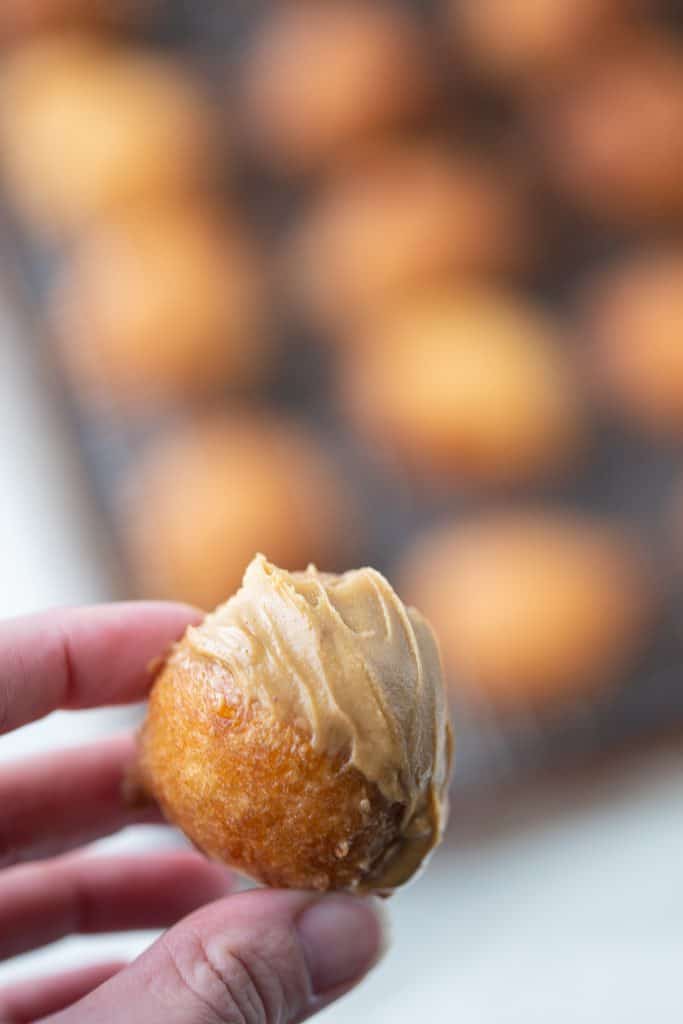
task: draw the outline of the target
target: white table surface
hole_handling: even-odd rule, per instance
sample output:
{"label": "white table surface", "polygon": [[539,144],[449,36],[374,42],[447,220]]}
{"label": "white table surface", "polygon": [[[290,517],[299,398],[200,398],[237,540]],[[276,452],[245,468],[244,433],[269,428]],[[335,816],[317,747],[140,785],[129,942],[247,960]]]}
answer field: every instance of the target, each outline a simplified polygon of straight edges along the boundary
{"label": "white table surface", "polygon": [[[485,1024],[505,1022],[633,1022],[678,1020],[683,1004],[678,982],[683,946],[683,882],[682,753],[656,757],[595,792],[597,798],[577,803],[573,793],[547,797],[547,814],[536,808],[535,821],[482,843],[442,850],[420,881],[390,901],[394,945],[385,962],[359,990],[322,1016],[330,1024],[370,1021],[404,1022],[439,1021]],[[69,453],[69,440],[57,410],[51,409],[30,354],[12,324],[0,320],[0,615],[12,615],[56,604],[98,601],[111,596],[107,558],[93,525],[78,459]],[[91,712],[70,716],[59,714],[0,740],[0,760],[60,744],[77,743],[120,725],[128,712]],[[0,981],[103,956],[136,954],[152,936],[140,934],[68,941],[0,966]],[[130,848],[178,841],[161,829],[131,830],[105,845]]]}

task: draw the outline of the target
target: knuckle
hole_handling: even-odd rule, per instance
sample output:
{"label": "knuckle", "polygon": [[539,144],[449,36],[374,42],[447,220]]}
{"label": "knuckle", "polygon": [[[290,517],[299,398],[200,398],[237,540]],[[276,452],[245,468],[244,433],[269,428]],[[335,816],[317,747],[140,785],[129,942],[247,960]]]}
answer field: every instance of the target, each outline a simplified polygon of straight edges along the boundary
{"label": "knuckle", "polygon": [[164,943],[166,952],[178,982],[204,1015],[201,1019],[214,1024],[282,1024],[290,1019],[287,987],[283,982],[277,960],[274,964],[268,957],[252,950],[237,950],[228,943],[215,939],[206,943],[198,933],[187,932],[181,936],[166,935]]}
{"label": "knuckle", "polygon": [[289,1020],[283,986],[278,973],[267,959],[251,951],[238,952],[226,950],[215,958],[216,967],[244,1017],[245,1024],[274,1024],[281,1021]]}
{"label": "knuckle", "polygon": [[156,972],[150,977],[150,985],[161,990],[162,999],[166,999],[169,983],[178,995],[179,999],[173,998],[173,1002],[188,1007],[188,1015],[196,1012],[198,1020],[205,1024],[243,1024],[237,1013],[237,1008],[229,1003],[221,981],[206,958],[202,942],[197,936],[187,931],[175,934],[171,932],[161,938],[160,942],[168,970]]}

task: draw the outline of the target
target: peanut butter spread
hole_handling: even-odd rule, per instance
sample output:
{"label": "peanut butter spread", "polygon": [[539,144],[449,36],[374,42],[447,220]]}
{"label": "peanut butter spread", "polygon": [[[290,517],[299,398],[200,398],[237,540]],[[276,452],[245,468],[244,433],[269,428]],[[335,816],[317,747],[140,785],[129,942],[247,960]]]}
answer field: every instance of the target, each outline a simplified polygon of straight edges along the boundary
{"label": "peanut butter spread", "polygon": [[441,837],[447,816],[452,741],[437,644],[429,626],[415,609],[405,607],[384,577],[369,567],[338,575],[321,573],[313,566],[302,572],[284,572],[258,554],[247,568],[241,589],[198,627],[188,629],[187,642],[195,653],[225,665],[241,694],[268,707],[275,716],[306,732],[314,749],[332,756],[341,754],[371,782],[375,783],[388,801],[402,805],[401,836],[379,864],[369,865],[368,887],[391,889],[409,879]]}

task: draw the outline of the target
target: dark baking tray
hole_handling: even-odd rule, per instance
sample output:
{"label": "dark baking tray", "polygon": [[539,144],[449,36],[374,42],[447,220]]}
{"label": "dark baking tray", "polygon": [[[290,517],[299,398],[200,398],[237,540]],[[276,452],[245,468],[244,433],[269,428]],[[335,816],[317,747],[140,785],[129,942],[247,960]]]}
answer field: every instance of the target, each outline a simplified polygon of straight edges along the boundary
{"label": "dark baking tray", "polygon": [[[681,452],[654,445],[596,412],[593,447],[577,472],[560,482],[515,493],[513,501],[536,500],[591,512],[629,525],[642,536],[654,560],[666,602],[656,635],[626,683],[598,701],[578,705],[551,722],[531,716],[500,721],[492,714],[455,707],[458,762],[453,794],[461,818],[470,806],[479,817],[488,795],[492,814],[509,786],[525,786],[549,775],[583,770],[598,760],[683,737],[682,622],[679,589],[666,530],[667,507],[683,466]],[[454,489],[427,492],[363,446],[335,406],[330,383],[334,369],[329,346],[318,343],[301,324],[282,317],[279,363],[265,398],[276,408],[297,413],[354,483],[363,522],[368,525],[361,559],[390,574],[401,548],[421,529],[446,518],[511,500],[463,494]],[[115,494],[133,454],[148,437],[168,425],[159,421],[132,426],[84,411],[70,391],[52,344],[43,302],[59,256],[40,249],[21,229],[7,203],[0,202],[0,251],[7,290],[23,323],[26,342],[35,345],[87,470],[104,537],[113,537],[124,567],[123,548],[118,542]],[[270,5],[264,2],[215,0],[199,5],[186,0],[166,0],[156,21],[141,35],[146,44],[177,54],[204,76],[217,102],[225,91],[229,67],[238,65],[246,40]],[[524,288],[550,306],[563,321],[572,321],[571,297],[580,281],[614,255],[635,244],[635,239],[606,235],[568,215],[540,192],[536,208],[539,219],[553,224],[554,243],[544,263]],[[273,240],[299,207],[303,196],[247,162],[240,169],[238,185],[242,201],[264,239]],[[514,123],[496,101],[473,90],[469,102],[470,135],[481,138],[498,132],[515,146]],[[432,1],[411,3],[428,22],[435,15]]]}

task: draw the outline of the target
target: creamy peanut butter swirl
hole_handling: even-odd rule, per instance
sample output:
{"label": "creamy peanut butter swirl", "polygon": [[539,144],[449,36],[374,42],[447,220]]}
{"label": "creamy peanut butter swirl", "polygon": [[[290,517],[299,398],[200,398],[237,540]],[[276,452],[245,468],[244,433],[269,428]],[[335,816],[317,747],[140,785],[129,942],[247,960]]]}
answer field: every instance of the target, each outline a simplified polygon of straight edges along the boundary
{"label": "creamy peanut butter swirl", "polygon": [[289,573],[272,565],[259,554],[247,568],[241,589],[198,627],[188,629],[187,641],[194,652],[225,664],[241,692],[271,709],[275,716],[307,731],[313,748],[333,756],[341,753],[391,802],[403,806],[401,838],[378,865],[368,866],[372,888],[392,888],[409,879],[443,834],[448,808],[447,792],[451,758],[451,736],[437,644],[429,626],[415,609],[405,607],[384,577],[370,567],[337,575],[320,573],[311,565],[306,571]]}

